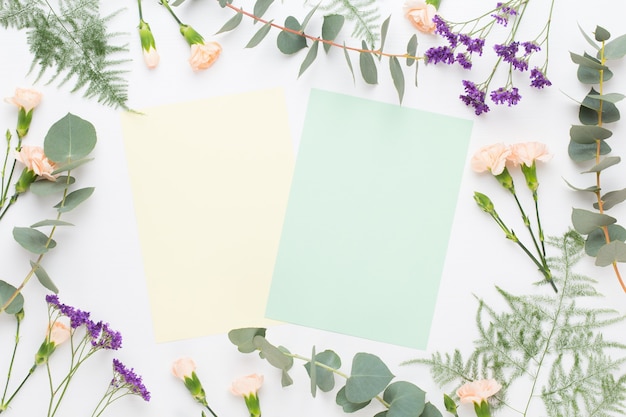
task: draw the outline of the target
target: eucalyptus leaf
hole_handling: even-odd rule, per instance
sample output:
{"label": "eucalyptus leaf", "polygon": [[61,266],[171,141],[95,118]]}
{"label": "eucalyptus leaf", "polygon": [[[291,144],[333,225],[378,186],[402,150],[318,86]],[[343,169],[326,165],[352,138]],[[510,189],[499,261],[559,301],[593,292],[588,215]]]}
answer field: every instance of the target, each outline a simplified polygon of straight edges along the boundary
{"label": "eucalyptus leaf", "polygon": [[[306,40],[303,36],[284,30],[278,34],[277,43],[278,48],[282,53],[290,55],[299,51],[307,46]],[[295,17],[291,16],[288,16],[285,21],[284,27],[296,32],[301,33],[301,26]]]}
{"label": "eucalyptus leaf", "polygon": [[293,384],[293,380],[288,373],[288,371],[284,369],[283,369],[281,373],[281,385],[283,388],[289,386]]}
{"label": "eucalyptus leaf", "polygon": [[[0,280],[0,307],[4,306],[17,290],[17,288],[8,283],[4,281]],[[20,292],[18,294],[9,305],[8,305],[4,311],[8,314],[16,314],[22,311],[24,303],[24,299]]]}
{"label": "eucalyptus leaf", "polygon": [[[273,2],[275,0],[257,0],[254,5],[253,12],[254,16],[261,18],[265,13]],[[255,18],[254,23],[258,22]]]}
{"label": "eucalyptus leaf", "polygon": [[348,66],[352,75],[353,81],[354,84],[355,82],[355,77],[353,68],[350,57],[348,51],[345,46],[345,41],[343,45],[344,46],[343,51],[344,49],[344,55]]}
{"label": "eucalyptus leaf", "polygon": [[317,56],[318,51],[319,41],[315,40],[317,41],[314,41],[309,50],[301,66],[299,71],[298,78],[304,73],[315,60]]}
{"label": "eucalyptus leaf", "polygon": [[[603,208],[604,210],[608,210],[618,204],[626,200],[626,188],[623,189],[609,192],[602,196]],[[599,209],[598,203],[597,202],[593,204],[594,208]]]}
{"label": "eucalyptus leaf", "polygon": [[399,381],[391,384],[386,388],[384,393],[383,398],[389,405],[387,413],[387,417],[419,417],[425,409],[425,392],[415,385],[406,381]]}
{"label": "eucalyptus leaf", "polygon": [[345,392],[346,388],[344,385],[337,393],[336,397],[336,401],[337,405],[341,406],[344,412],[351,413],[359,410],[367,406],[371,401],[371,400],[366,401],[361,403],[354,403],[349,401],[346,397]]}
{"label": "eucalyptus leaf", "polygon": [[626,33],[605,44],[604,55],[605,59],[611,60],[623,58],[626,54]]}
{"label": "eucalyptus leaf", "polygon": [[425,405],[424,410],[421,415],[421,417],[443,417],[441,413],[432,403],[428,402]]}
{"label": "eucalyptus leaf", "polygon": [[257,349],[253,342],[254,337],[259,336],[265,336],[266,332],[266,328],[241,328],[237,329],[234,329],[228,332],[228,337],[231,342],[232,343],[237,346],[238,350],[243,353],[249,353],[253,352]]}
{"label": "eucalyptus leaf", "polygon": [[259,44],[266,36],[270,31],[271,29],[271,25],[272,21],[269,21],[262,26],[253,36],[245,47],[246,48],[253,48]]}
{"label": "eucalyptus leaf", "polygon": [[353,359],[351,373],[346,382],[346,398],[353,403],[362,403],[370,400],[385,389],[394,376],[380,358],[372,354],[366,353],[357,353]]}
{"label": "eucalyptus leaf", "polygon": [[341,360],[335,352],[331,350],[326,350],[316,355],[315,361],[308,362],[305,364],[305,368],[311,378],[312,368],[315,368],[316,382],[317,387],[324,392],[331,391],[335,385],[334,373],[331,371],[318,365],[312,367],[311,363],[316,362],[325,365],[333,369],[339,369],[341,366]]}
{"label": "eucalyptus leaf", "polygon": [[273,366],[279,369],[285,370],[290,369],[293,364],[293,359],[287,355],[278,348],[267,341],[264,336],[255,336],[253,339],[253,343],[256,348],[260,351],[260,355],[265,359]]}
{"label": "eucalyptus leaf", "polygon": [[566,180],[564,180],[568,186],[574,190],[578,191],[595,193],[596,192],[600,190],[600,189],[597,185],[591,186],[587,188],[581,188],[573,186],[573,185]]}
{"label": "eucalyptus leaf", "polygon": [[48,226],[74,226],[73,224],[65,221],[53,219],[47,219],[33,224],[29,227],[34,228]]}
{"label": "eucalyptus leaf", "polygon": [[318,3],[314,8],[309,11],[305,17],[300,27],[300,29],[303,33],[305,29],[313,15],[317,10],[319,6],[320,3]]}
{"label": "eucalyptus leaf", "polygon": [[58,174],[62,172],[69,171],[83,165],[84,164],[93,160],[93,158],[85,158],[77,160],[57,165],[56,169],[51,173],[54,175]]}
{"label": "eucalyptus leaf", "polygon": [[612,136],[612,132],[609,130],[600,126],[590,125],[573,125],[570,129],[570,137],[574,142],[582,144],[595,144],[597,140],[603,140],[608,138]]}
{"label": "eucalyptus leaf", "polygon": [[[317,366],[312,366],[314,367],[309,367],[307,370],[309,374],[310,380],[310,387],[311,393],[314,398],[316,397],[317,385]],[[315,346],[312,347],[311,359],[309,363],[315,363],[317,359],[316,356]]]}
{"label": "eucalyptus leaf", "polygon": [[233,0],[218,0],[219,5],[223,8],[227,6],[227,5],[232,3]]}
{"label": "eucalyptus leaf", "polygon": [[595,263],[595,265],[603,267],[611,265],[614,262],[626,262],[626,244],[618,240],[615,240],[601,247],[598,252]]}
{"label": "eucalyptus leaf", "polygon": [[[215,33],[216,35],[222,33],[223,33],[234,30],[241,22],[244,14],[236,12],[234,16],[230,19]],[[257,16],[256,13],[255,16]],[[256,20],[253,21],[256,22]]]}
{"label": "eucalyptus leaf", "polygon": [[581,234],[586,235],[600,227],[607,226],[616,222],[616,219],[608,215],[589,211],[587,210],[574,208],[572,211],[572,223],[575,230]]}
{"label": "eucalyptus leaf", "polygon": [[[601,247],[607,244],[605,234],[603,229],[599,228],[590,233],[585,241],[585,252],[590,256],[596,257]],[[626,241],[626,228],[616,224],[612,224],[607,226],[609,237],[609,241],[618,240],[624,242]]]}
{"label": "eucalyptus leaf", "polygon": [[418,42],[416,34],[413,34],[409,41],[407,45],[407,52],[406,65],[409,66],[413,65],[417,61],[413,58],[417,56],[417,50]]}
{"label": "eucalyptus leaf", "polygon": [[[383,23],[381,27],[381,44],[379,50],[381,53],[383,50],[386,39],[390,21],[391,17],[391,14]],[[383,57],[379,54],[379,58]]]}
{"label": "eucalyptus leaf", "polygon": [[600,161],[600,162],[589,169],[589,170],[581,172],[582,173],[595,173],[600,172],[609,167],[617,164],[620,162],[621,158],[617,156],[609,156]]}
{"label": "eucalyptus leaf", "polygon": [[30,185],[30,189],[33,193],[40,196],[44,196],[59,193],[64,191],[71,184],[75,183],[75,178],[71,177],[70,176],[69,180],[67,176],[60,176],[54,181],[42,180],[36,181]]}
{"label": "eucalyptus leaf", "polygon": [[592,39],[589,36],[583,28],[578,23],[578,27],[583,36],[592,47],[597,50],[600,50],[600,46]]}
{"label": "eucalyptus leaf", "polygon": [[604,70],[609,68],[594,60],[587,56],[583,56],[570,52],[570,56],[572,61],[577,64],[584,67],[595,70],[599,71],[600,70]]}
{"label": "eucalyptus leaf", "polygon": [[590,98],[592,98],[609,102],[614,103],[616,103],[622,100],[626,97],[624,94],[616,93],[607,93],[609,94],[597,95],[589,95]]}
{"label": "eucalyptus leaf", "polygon": [[620,118],[620,114],[615,104],[592,98],[592,96],[599,94],[594,88],[591,88],[590,93],[585,97],[579,110],[579,119],[583,125],[598,125],[599,121],[598,113],[601,111],[603,123],[612,123],[618,121]]}
{"label": "eucalyptus leaf", "polygon": [[41,254],[45,253],[50,249],[56,248],[56,242],[45,234],[35,229],[23,227],[15,227],[13,230],[13,237],[21,246],[30,252],[36,254]]}
{"label": "eucalyptus leaf", "polygon": [[[334,14],[324,16],[322,26],[322,39],[329,41],[334,41],[344,25],[345,19],[344,15]],[[327,43],[324,43],[324,49],[327,54],[330,49],[331,45]]]}
{"label": "eucalyptus leaf", "polygon": [[398,59],[394,56],[389,58],[390,69],[391,75],[399,98],[399,102],[402,103],[405,87],[405,81],[403,72]]}
{"label": "eucalyptus leaf", "polygon": [[[568,153],[570,158],[576,162],[581,162],[596,159],[596,154],[597,148],[596,144],[581,144],[571,141],[570,142],[568,148]],[[605,155],[611,152],[611,148],[605,141],[601,141],[600,146],[600,155]]]}
{"label": "eucalyptus leaf", "polygon": [[93,193],[95,189],[94,187],[88,187],[79,189],[68,194],[65,199],[54,206],[59,213],[67,212],[72,210],[90,197]]}
{"label": "eucalyptus leaf", "polygon": [[60,291],[58,289],[47,273],[40,264],[36,264],[34,261],[30,261],[31,268],[33,269],[35,275],[41,284],[47,289],[51,291],[56,294]]}
{"label": "eucalyptus leaf", "polygon": [[[371,84],[378,84],[377,75],[377,69],[373,58],[370,52],[359,52],[360,64],[360,68],[362,76],[366,83]],[[368,50],[366,42],[362,40],[362,50]]]}
{"label": "eucalyptus leaf", "polygon": [[599,84],[601,80],[605,82],[609,80],[613,77],[613,72],[608,68],[601,72],[597,70],[588,68],[587,67],[579,66],[577,72],[577,77],[580,82],[584,84]]}
{"label": "eucalyptus leaf", "polygon": [[85,158],[94,148],[97,140],[95,128],[91,123],[75,115],[69,113],[52,125],[45,136],[44,143],[44,153],[50,160],[59,163]]}
{"label": "eucalyptus leaf", "polygon": [[609,39],[611,35],[609,31],[604,28],[600,26],[596,26],[594,33],[596,41],[601,42],[603,42]]}

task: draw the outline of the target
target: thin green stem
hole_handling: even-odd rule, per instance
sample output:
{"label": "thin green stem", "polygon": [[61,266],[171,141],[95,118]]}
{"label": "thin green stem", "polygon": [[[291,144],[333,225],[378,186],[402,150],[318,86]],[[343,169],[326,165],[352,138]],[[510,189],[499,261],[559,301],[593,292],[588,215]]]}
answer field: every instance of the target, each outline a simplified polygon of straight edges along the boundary
{"label": "thin green stem", "polygon": [[[16,317],[16,332],[14,346],[7,374],[6,384],[3,393],[2,398],[0,401],[0,409],[4,409],[9,403],[11,399],[5,404],[5,399],[7,394],[8,388],[10,381],[15,358],[17,349],[19,342],[19,338],[21,322],[21,319]],[[12,398],[15,394],[10,397]]]}
{"label": "thin green stem", "polygon": [[8,406],[14,398],[30,377],[35,371],[37,367],[35,363],[30,369],[27,375],[26,376],[19,385],[11,396],[7,401],[6,403],[3,403],[3,406]]}
{"label": "thin green stem", "polygon": [[168,1],[166,0],[161,0],[161,4],[168,10],[171,15],[179,25],[183,26],[184,24],[184,23],[180,21],[180,20],[171,8]]}
{"label": "thin green stem", "polygon": [[138,11],[140,20],[141,22],[143,19],[143,15],[141,1],[143,0],[137,0],[138,7]]}
{"label": "thin green stem", "polygon": [[535,206],[535,211],[537,220],[537,224],[539,236],[539,240],[541,245],[541,254],[542,252],[544,263],[546,258],[545,242],[545,238],[541,223],[540,216],[539,217],[538,199],[538,195],[536,190],[534,191],[533,192],[533,198]]}

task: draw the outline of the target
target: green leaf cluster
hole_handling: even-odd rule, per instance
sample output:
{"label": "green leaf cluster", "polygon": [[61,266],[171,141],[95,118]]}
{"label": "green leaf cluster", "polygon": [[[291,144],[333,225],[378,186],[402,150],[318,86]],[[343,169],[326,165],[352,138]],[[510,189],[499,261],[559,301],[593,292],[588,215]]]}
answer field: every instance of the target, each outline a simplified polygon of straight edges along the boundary
{"label": "green leaf cluster", "polygon": [[[611,33],[598,25],[594,32],[594,39],[589,36],[581,29],[584,37],[594,50],[595,55],[570,53],[572,61],[578,65],[577,76],[580,82],[591,86],[589,92],[580,104],[578,116],[580,124],[570,127],[569,157],[576,162],[592,161],[593,165],[581,173],[594,175],[594,185],[584,188],[569,186],[578,191],[589,192],[595,195],[597,202],[592,205],[598,212],[574,208],[572,214],[572,222],[575,229],[580,233],[587,236],[585,250],[587,254],[596,258],[596,266],[607,266],[617,262],[626,262],[626,229],[618,224],[615,218],[603,212],[626,200],[626,188],[606,192],[600,186],[600,175],[605,170],[619,163],[621,159],[616,156],[606,156],[612,151],[608,141],[614,133],[605,126],[620,120],[620,113],[616,104],[624,98],[623,94],[606,92],[605,83],[613,78],[614,74],[607,65],[607,61],[623,58],[626,54],[626,34],[611,40]],[[601,93],[594,87],[599,84]]]}
{"label": "green leaf cluster", "polygon": [[[354,68],[349,51],[358,52],[360,73],[366,84],[378,84],[378,69],[375,57],[380,61],[384,57],[388,58],[391,77],[401,103],[404,95],[405,87],[405,78],[399,56],[406,58],[406,66],[412,66],[417,60],[417,38],[414,34],[408,41],[406,55],[385,54],[383,50],[389,27],[390,16],[380,26],[380,47],[375,47],[379,37],[373,33],[370,27],[379,16],[369,8],[364,8],[366,4],[370,6],[375,3],[371,0],[362,0],[353,4],[348,1],[331,1],[324,9],[319,4],[311,9],[301,21],[294,16],[288,16],[282,26],[274,24],[273,20],[266,21],[262,19],[274,0],[256,0],[253,9],[254,22],[264,22],[247,43],[245,48],[252,48],[260,44],[269,33],[272,27],[281,28],[276,40],[277,48],[286,55],[293,55],[304,49],[309,48],[299,68],[298,78],[314,63],[318,55],[320,42],[327,54],[333,45],[343,49],[347,65],[354,79]],[[346,21],[351,19],[361,22],[353,36],[362,37],[360,49],[334,43]],[[320,36],[313,36],[305,32],[307,25],[318,10],[333,10],[331,14],[324,14]],[[222,33],[234,30],[242,21],[244,10],[231,6],[236,13],[216,33]],[[230,6],[230,2],[219,2],[222,7]],[[417,86],[417,73],[418,65],[416,65],[415,83]]]}
{"label": "green leaf cluster", "polygon": [[[573,266],[583,255],[584,240],[573,229],[559,238],[550,238],[549,243],[560,250],[560,257],[549,259],[561,292],[550,296],[537,294],[517,296],[497,287],[496,289],[507,305],[504,311],[498,311],[488,305],[485,300],[479,299],[476,320],[479,336],[474,343],[475,349],[466,360],[458,349],[451,353],[433,353],[430,359],[419,359],[408,362],[428,365],[436,382],[443,386],[452,383],[459,385],[472,380],[494,378],[504,386],[495,398],[494,407],[506,405],[519,410],[519,406],[507,402],[507,390],[515,383],[516,393],[525,392],[529,395],[523,415],[527,415],[528,407],[534,398],[541,397],[549,417],[576,417],[584,415],[603,417],[623,415],[626,411],[626,374],[621,374],[626,357],[612,358],[609,354],[622,353],[626,348],[623,343],[606,339],[602,332],[606,328],[623,322],[626,317],[617,311],[602,307],[591,307],[587,300],[602,297],[594,288],[595,281],[573,271]],[[526,384],[526,392],[520,384]]]}
{"label": "green leaf cluster", "polygon": [[[30,261],[30,272],[19,289],[8,283],[0,280],[0,312],[4,311],[10,314],[14,314],[22,310],[23,303],[23,297],[20,293],[21,289],[33,274],[45,288],[53,292],[58,292],[58,288],[40,263],[45,254],[56,247],[56,241],[52,238],[57,227],[72,226],[72,224],[61,220],[61,215],[70,211],[77,207],[92,195],[94,188],[90,187],[72,189],[76,179],[71,176],[71,170],[90,161],[89,155],[95,147],[97,139],[95,129],[91,123],[75,115],[69,113],[50,127],[44,140],[44,153],[57,167],[53,174],[58,175],[56,181],[40,180],[30,185],[30,191],[39,196],[59,195],[59,200],[54,206],[57,215],[52,219],[44,219],[35,223],[28,227],[14,227],[13,236],[16,242],[29,252],[37,256],[36,261]],[[40,230],[46,228],[51,228],[46,234]]]}
{"label": "green leaf cluster", "polygon": [[384,362],[378,356],[368,353],[358,353],[353,356],[350,375],[344,374],[340,369],[342,364],[341,359],[333,350],[327,350],[317,353],[315,347],[312,348],[311,357],[307,358],[292,353],[285,347],[272,345],[265,337],[266,328],[243,328],[231,330],[228,335],[229,339],[243,353],[259,352],[259,356],[281,371],[282,375],[281,383],[283,387],[293,384],[293,380],[289,375],[294,359],[302,360],[310,379],[311,396],[315,397],[318,389],[327,393],[336,387],[335,375],[345,378],[345,383],[336,393],[336,403],[347,413],[352,413],[369,405],[375,399],[385,406],[386,410],[378,413],[373,417],[441,417],[442,415],[433,405],[425,400],[425,392],[415,385],[406,381],[391,382],[395,377]]}
{"label": "green leaf cluster", "polygon": [[58,80],[60,85],[73,84],[71,91],[75,92],[82,89],[85,97],[93,98],[106,105],[127,109],[127,83],[120,68],[124,60],[119,59],[118,55],[129,50],[126,45],[115,44],[110,41],[118,37],[121,33],[112,33],[107,30],[108,23],[115,17],[116,13],[104,17],[100,15],[100,0],[59,0],[57,11],[47,0],[0,0],[0,25],[26,31],[29,48],[33,56],[31,71],[38,65],[37,81],[47,72],[52,74],[48,84]]}

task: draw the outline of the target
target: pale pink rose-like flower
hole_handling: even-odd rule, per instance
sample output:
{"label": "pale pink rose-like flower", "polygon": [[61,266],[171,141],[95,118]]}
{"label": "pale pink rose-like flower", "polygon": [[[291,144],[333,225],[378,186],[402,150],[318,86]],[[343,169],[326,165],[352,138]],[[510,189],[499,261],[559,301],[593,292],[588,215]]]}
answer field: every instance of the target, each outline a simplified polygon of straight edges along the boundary
{"label": "pale pink rose-like flower", "polygon": [[479,380],[470,382],[463,385],[457,390],[457,394],[462,403],[474,403],[479,404],[484,400],[486,400],[490,397],[499,392],[502,387],[498,382],[492,379],[487,379],[483,380]]}
{"label": "pale pink rose-like flower", "polygon": [[56,168],[56,164],[48,159],[44,153],[44,149],[39,146],[23,146],[15,156],[16,159],[27,167],[31,171],[33,171],[36,175],[51,181],[56,181],[56,177],[52,173]]}
{"label": "pale pink rose-like flower", "polygon": [[180,379],[184,381],[185,377],[191,378],[192,375],[196,368],[196,364],[192,358],[186,357],[182,357],[173,362],[171,370],[173,375]]}
{"label": "pale pink rose-like flower", "polygon": [[220,44],[216,42],[210,42],[202,44],[191,44],[191,54],[189,61],[191,68],[195,71],[203,70],[209,68],[218,58],[222,51],[222,48]]}
{"label": "pale pink rose-like flower", "polygon": [[36,90],[24,88],[17,88],[15,91],[15,95],[12,97],[5,98],[5,102],[15,105],[19,108],[23,108],[26,113],[36,107],[40,104],[42,98],[42,94]]}
{"label": "pale pink rose-like flower", "polygon": [[49,324],[48,329],[49,341],[53,343],[57,346],[61,344],[69,339],[71,335],[70,327],[63,323],[58,321]]}
{"label": "pale pink rose-like flower", "polygon": [[436,25],[433,21],[433,17],[436,15],[437,11],[436,7],[431,4],[427,4],[424,0],[407,0],[403,7],[404,16],[420,31],[424,33],[432,33],[436,30]]}
{"label": "pale pink rose-like flower", "polygon": [[146,66],[150,69],[152,69],[156,68],[159,63],[160,59],[160,57],[156,49],[152,48],[151,47],[149,51],[143,50],[143,55]]}
{"label": "pale pink rose-like flower", "polygon": [[263,375],[252,374],[240,378],[234,381],[230,389],[231,393],[238,396],[248,397],[256,394],[261,387],[263,383],[264,379]]}
{"label": "pale pink rose-like flower", "polygon": [[507,160],[511,162],[516,166],[522,164],[531,167],[534,161],[538,160],[544,162],[549,161],[553,155],[549,153],[547,146],[543,143],[537,142],[525,142],[511,145],[510,147],[511,151],[510,155],[507,156]]}
{"label": "pale pink rose-like flower", "polygon": [[472,169],[477,172],[489,171],[494,175],[498,175],[502,173],[505,167],[507,159],[511,152],[510,148],[500,142],[496,144],[488,145],[480,148],[474,155],[470,161]]}

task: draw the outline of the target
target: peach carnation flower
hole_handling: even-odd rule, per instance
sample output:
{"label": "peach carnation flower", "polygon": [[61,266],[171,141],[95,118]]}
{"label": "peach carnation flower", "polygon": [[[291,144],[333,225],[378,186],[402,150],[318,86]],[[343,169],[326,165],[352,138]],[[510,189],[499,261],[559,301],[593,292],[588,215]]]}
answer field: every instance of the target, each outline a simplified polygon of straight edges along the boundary
{"label": "peach carnation flower", "polygon": [[13,104],[27,113],[36,107],[40,104],[42,98],[42,94],[36,90],[24,88],[17,88],[15,91],[15,95],[12,97],[4,98],[6,103]]}
{"label": "peach carnation flower", "polygon": [[522,164],[531,167],[536,160],[544,162],[549,161],[553,155],[549,153],[547,146],[543,143],[537,142],[525,142],[511,145],[510,149],[511,153],[507,156],[507,160],[511,162],[516,166]]}
{"label": "peach carnation flower", "polygon": [[216,42],[210,42],[206,43],[195,43],[191,45],[191,54],[189,61],[191,68],[195,71],[203,70],[209,68],[218,58],[222,51],[222,48],[220,44]]}
{"label": "peach carnation flower", "polygon": [[461,403],[472,403],[479,404],[483,401],[485,401],[490,397],[499,392],[502,387],[498,382],[492,379],[486,379],[484,380],[479,380],[470,382],[463,385],[457,390],[457,394],[460,399]]}
{"label": "peach carnation flower", "polygon": [[248,397],[251,395],[255,395],[261,387],[265,378],[261,375],[256,374],[252,374],[240,378],[234,381],[230,389],[231,393],[238,396]]}
{"label": "peach carnation flower", "polygon": [[149,69],[153,69],[156,68],[160,60],[160,57],[156,49],[152,48],[151,47],[148,51],[144,50],[143,51],[144,62]]}
{"label": "peach carnation flower", "polygon": [[195,371],[196,367],[196,363],[191,358],[187,357],[182,357],[173,362],[171,370],[173,375],[177,377],[184,381],[185,377],[190,378]]}
{"label": "peach carnation flower", "polygon": [[49,324],[48,329],[49,341],[53,343],[57,346],[66,341],[70,338],[71,334],[70,329],[67,325],[58,321]]}
{"label": "peach carnation flower", "polygon": [[28,170],[32,171],[37,175],[51,181],[56,181],[56,177],[52,173],[56,168],[56,164],[48,159],[45,155],[43,147],[37,146],[23,146],[16,155],[16,159],[25,165]]}
{"label": "peach carnation flower", "polygon": [[474,171],[479,172],[489,171],[494,175],[500,175],[504,170],[507,159],[511,152],[510,148],[500,142],[496,144],[488,145],[480,148],[474,155],[471,160],[471,166]]}
{"label": "peach carnation flower", "polygon": [[418,30],[424,33],[433,33],[436,28],[436,24],[432,21],[437,12],[437,8],[432,4],[428,4],[422,0],[407,0],[404,5],[403,10],[405,16]]}

